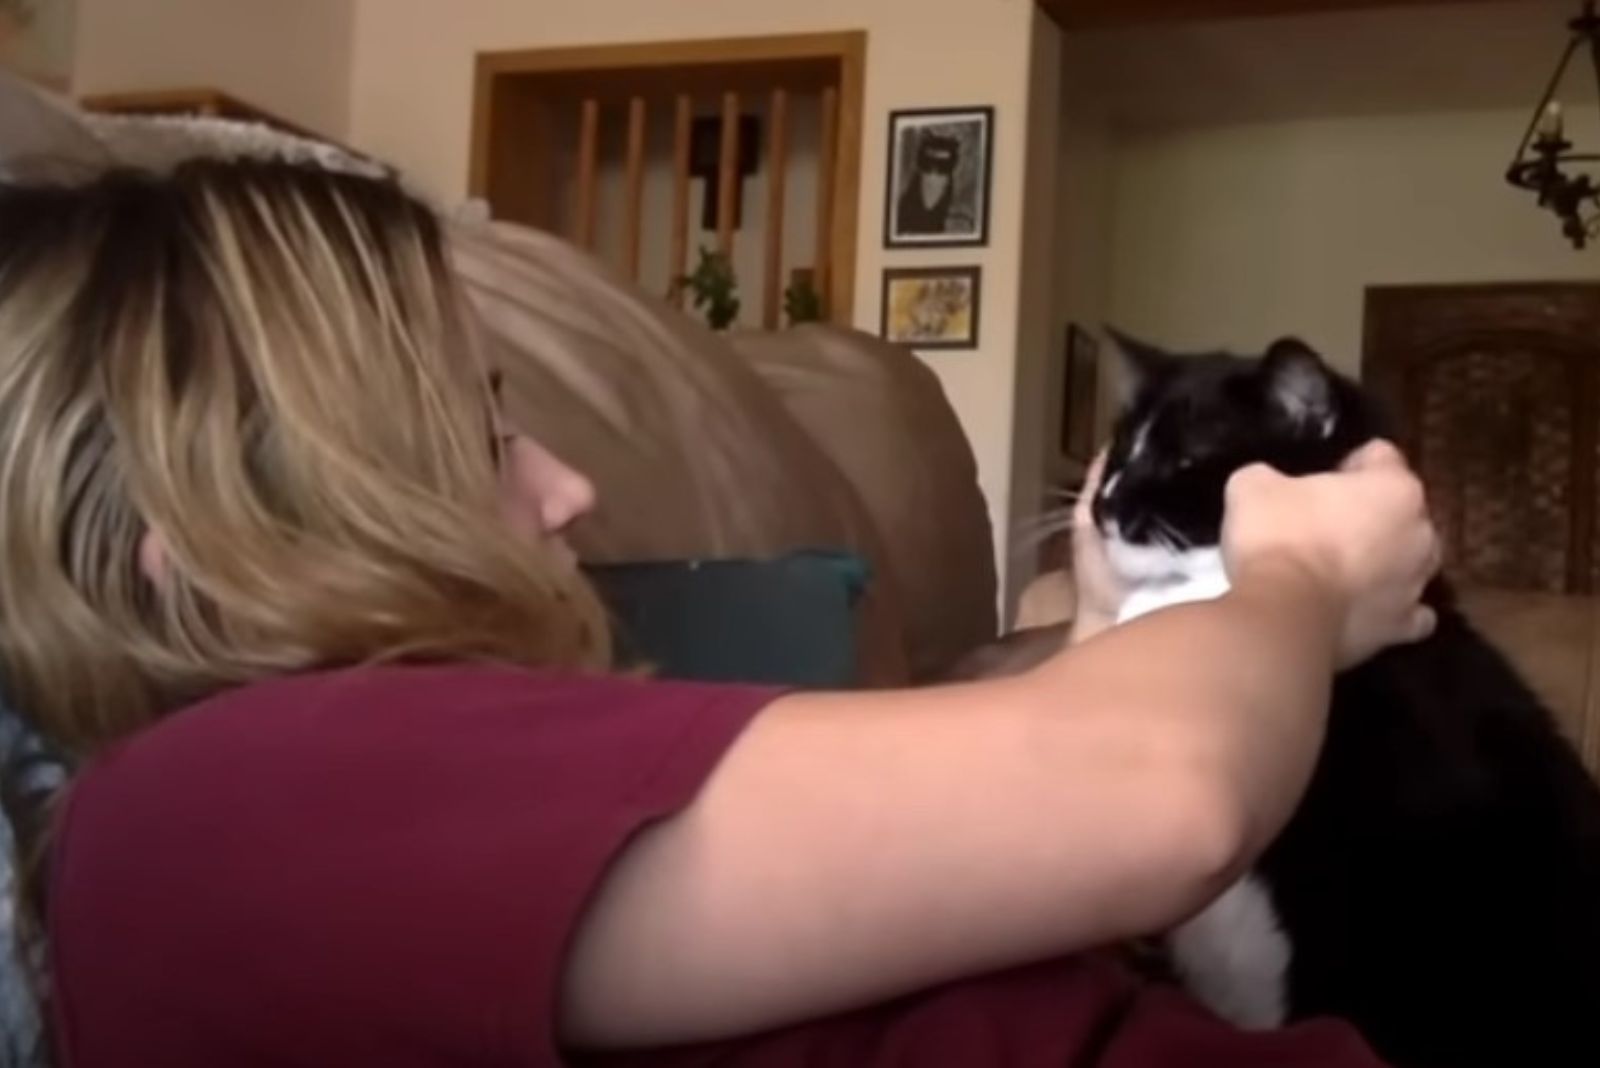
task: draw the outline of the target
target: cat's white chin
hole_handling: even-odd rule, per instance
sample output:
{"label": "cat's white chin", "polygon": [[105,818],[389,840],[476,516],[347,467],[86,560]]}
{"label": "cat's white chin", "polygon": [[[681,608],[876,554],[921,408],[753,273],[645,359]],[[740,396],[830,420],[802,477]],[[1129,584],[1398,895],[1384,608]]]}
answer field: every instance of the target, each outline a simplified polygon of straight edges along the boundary
{"label": "cat's white chin", "polygon": [[1127,622],[1163,608],[1214,599],[1226,593],[1229,587],[1219,548],[1214,547],[1186,549],[1131,543],[1122,538],[1114,523],[1105,532],[1104,541],[1109,562],[1129,592],[1118,614],[1118,623]]}

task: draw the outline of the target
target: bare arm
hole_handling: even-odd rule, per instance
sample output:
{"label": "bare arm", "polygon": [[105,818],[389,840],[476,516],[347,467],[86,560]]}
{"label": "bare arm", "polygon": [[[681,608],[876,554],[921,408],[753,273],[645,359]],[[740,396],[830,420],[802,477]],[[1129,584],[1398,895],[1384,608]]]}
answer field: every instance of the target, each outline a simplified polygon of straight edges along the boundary
{"label": "bare arm", "polygon": [[[874,1002],[936,982],[1160,929],[1187,917],[1223,888],[1289,811],[1314,758],[1333,659],[1336,611],[1305,612],[1302,599],[1264,585],[1213,604],[1165,613],[1115,631],[1021,678],[928,692],[790,697],[765,711],[729,753],[693,807],[632,845],[594,909],[570,971],[566,1023],[579,1043],[654,1045],[751,1031]],[[1231,790],[1237,765],[1271,754],[1274,773],[1247,798]]]}
{"label": "bare arm", "polygon": [[1019,678],[916,693],[794,696],[772,705],[729,752],[694,805],[638,838],[609,876],[578,937],[566,976],[562,1022],[568,1041],[583,1047],[647,1046],[741,1034],[842,1010],[944,981],[1167,927],[1201,907],[1245,866],[1288,817],[1307,779],[1320,743],[1328,684],[1352,614],[1340,584],[1301,557],[1276,553],[1258,546],[1227,598],[1155,615],[1103,635]]}

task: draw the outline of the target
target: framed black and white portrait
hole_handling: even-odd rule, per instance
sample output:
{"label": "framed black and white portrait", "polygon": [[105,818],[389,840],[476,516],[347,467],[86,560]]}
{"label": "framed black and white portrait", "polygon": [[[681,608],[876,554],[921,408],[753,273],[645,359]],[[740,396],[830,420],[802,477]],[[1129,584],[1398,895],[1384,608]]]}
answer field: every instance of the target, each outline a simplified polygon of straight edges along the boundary
{"label": "framed black and white portrait", "polygon": [[988,241],[990,185],[992,161],[994,110],[991,106],[893,111],[890,115],[889,173],[886,203],[885,248],[931,248],[984,246]]}

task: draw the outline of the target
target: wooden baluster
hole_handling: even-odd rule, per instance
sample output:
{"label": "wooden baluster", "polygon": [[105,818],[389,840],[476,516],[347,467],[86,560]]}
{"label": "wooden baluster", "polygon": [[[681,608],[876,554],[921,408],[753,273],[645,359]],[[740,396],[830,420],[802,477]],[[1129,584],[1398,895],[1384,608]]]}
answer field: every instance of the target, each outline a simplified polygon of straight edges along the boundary
{"label": "wooden baluster", "polygon": [[597,193],[600,117],[599,100],[587,97],[581,104],[579,151],[576,199],[576,244],[587,250],[592,250],[595,242],[598,197]]}
{"label": "wooden baluster", "polygon": [[833,233],[835,206],[839,98],[837,89],[831,86],[824,89],[821,102],[821,116],[815,248],[815,287],[821,298],[825,315],[831,307]]}
{"label": "wooden baluster", "polygon": [[739,191],[739,117],[740,101],[738,92],[723,93],[719,173],[718,178],[718,249],[725,256],[732,257],[734,246],[736,196]]}
{"label": "wooden baluster", "polygon": [[682,287],[677,281],[688,272],[688,244],[691,177],[690,173],[693,106],[691,96],[681,93],[676,100],[674,127],[673,200],[671,224],[669,276],[671,280],[671,294],[676,304],[682,305]]}
{"label": "wooden baluster", "polygon": [[629,279],[636,282],[639,278],[642,237],[646,135],[646,103],[643,97],[635,96],[630,100],[627,153],[627,197],[625,223],[624,269]]}
{"label": "wooden baluster", "polygon": [[776,329],[780,324],[785,217],[786,175],[788,163],[788,94],[784,89],[778,88],[772,91],[768,120],[769,127],[767,169],[768,195],[766,227],[763,323],[766,329]]}

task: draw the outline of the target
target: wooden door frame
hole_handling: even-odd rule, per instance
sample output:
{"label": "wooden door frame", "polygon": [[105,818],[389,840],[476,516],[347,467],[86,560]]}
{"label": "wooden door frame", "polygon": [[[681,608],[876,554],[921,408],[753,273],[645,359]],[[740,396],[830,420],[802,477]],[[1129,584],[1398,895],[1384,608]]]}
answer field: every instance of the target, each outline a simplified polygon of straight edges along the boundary
{"label": "wooden door frame", "polygon": [[514,172],[526,161],[514,151],[496,153],[496,133],[507,129],[514,110],[518,76],[575,73],[592,70],[665,70],[673,67],[753,64],[829,60],[839,63],[837,150],[833,168],[832,256],[827,307],[832,321],[845,324],[852,322],[856,282],[867,33],[861,31],[690,40],[484,52],[477,56],[469,187],[474,197],[486,197],[497,173]]}

